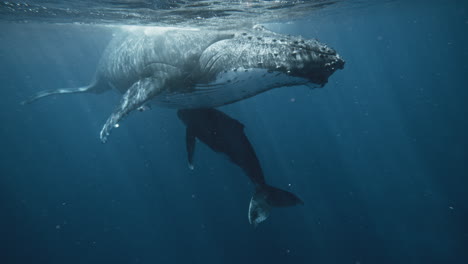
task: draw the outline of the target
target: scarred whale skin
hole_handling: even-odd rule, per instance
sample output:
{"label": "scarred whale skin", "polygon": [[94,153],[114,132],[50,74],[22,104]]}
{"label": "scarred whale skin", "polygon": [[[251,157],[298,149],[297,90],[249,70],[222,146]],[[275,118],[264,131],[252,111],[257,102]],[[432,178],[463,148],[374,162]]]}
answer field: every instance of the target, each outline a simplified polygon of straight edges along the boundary
{"label": "scarred whale skin", "polygon": [[251,97],[259,93],[278,87],[315,84],[322,87],[337,69],[342,69],[345,63],[334,50],[315,40],[308,40],[298,37],[274,33],[260,26],[256,26],[251,29],[240,31],[223,31],[211,30],[143,27],[127,30],[112,40],[102,55],[96,74],[90,85],[82,87],[43,91],[36,94],[22,103],[30,103],[40,98],[55,94],[78,93],[101,93],[108,90],[114,89],[123,94],[120,102],[105,123],[100,134],[102,142],[106,141],[113,127],[117,126],[119,121],[133,110],[141,108],[150,101],[157,105],[180,109],[217,107]]}

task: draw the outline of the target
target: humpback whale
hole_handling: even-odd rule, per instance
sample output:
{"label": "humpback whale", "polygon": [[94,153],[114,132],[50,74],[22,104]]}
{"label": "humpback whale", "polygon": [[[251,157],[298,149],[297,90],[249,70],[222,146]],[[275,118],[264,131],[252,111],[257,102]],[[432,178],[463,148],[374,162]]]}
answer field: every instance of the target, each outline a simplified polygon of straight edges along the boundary
{"label": "humpback whale", "polygon": [[255,185],[255,192],[250,201],[248,217],[250,223],[256,226],[268,218],[271,207],[280,207],[293,206],[299,204],[303,204],[302,200],[292,193],[281,189],[270,186],[266,183],[263,172],[258,159],[250,142],[244,132],[244,125],[221,111],[210,108],[208,109],[186,109],[178,110],[177,114],[179,118],[186,125],[186,146],[188,157],[189,167],[193,170],[193,160],[196,142],[196,138],[210,147],[213,151],[226,154],[232,162],[240,167]]}
{"label": "humpback whale", "polygon": [[223,31],[203,29],[162,28],[154,27],[134,27],[128,30],[124,30],[110,41],[101,58],[95,75],[91,83],[84,87],[41,91],[21,103],[26,104],[44,97],[56,94],[83,93],[101,93],[113,89],[123,94],[120,102],[108,118],[100,132],[100,140],[105,143],[111,131],[127,115],[135,109],[144,109],[146,104],[150,102],[161,106],[179,109],[208,108],[217,107],[245,99],[274,88],[299,85],[312,85],[323,86],[335,71],[344,67],[344,62],[335,50],[316,40],[274,33],[261,26],[255,26],[251,29],[236,31]]}

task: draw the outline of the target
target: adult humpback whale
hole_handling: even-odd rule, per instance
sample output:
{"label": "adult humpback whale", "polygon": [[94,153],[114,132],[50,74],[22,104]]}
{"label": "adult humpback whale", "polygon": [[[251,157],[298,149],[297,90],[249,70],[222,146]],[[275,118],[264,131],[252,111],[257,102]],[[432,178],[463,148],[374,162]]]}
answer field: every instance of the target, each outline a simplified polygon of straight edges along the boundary
{"label": "adult humpback whale", "polygon": [[114,88],[123,94],[121,101],[105,123],[100,133],[101,140],[105,143],[111,131],[123,117],[147,103],[151,100],[159,105],[181,109],[217,107],[244,99],[274,88],[314,83],[323,86],[334,71],[343,68],[344,62],[334,50],[315,40],[307,40],[297,37],[274,33],[261,26],[256,26],[248,30],[232,32],[228,31],[164,28],[135,28],[112,40],[104,52],[93,80],[88,86],[39,92],[22,103],[30,103],[40,98],[55,94],[80,93],[100,93]]}
{"label": "adult humpback whale", "polygon": [[251,224],[256,225],[265,220],[269,215],[271,207],[281,207],[292,206],[303,203],[297,196],[290,192],[273,187],[266,183],[261,166],[253,148],[244,132],[244,125],[219,110],[211,109],[186,109],[178,110],[177,114],[186,126],[186,145],[190,169],[193,168],[193,159],[197,137],[214,151],[226,154],[232,162],[239,166],[247,175],[255,185],[256,189],[254,194],[250,202],[248,218]]}

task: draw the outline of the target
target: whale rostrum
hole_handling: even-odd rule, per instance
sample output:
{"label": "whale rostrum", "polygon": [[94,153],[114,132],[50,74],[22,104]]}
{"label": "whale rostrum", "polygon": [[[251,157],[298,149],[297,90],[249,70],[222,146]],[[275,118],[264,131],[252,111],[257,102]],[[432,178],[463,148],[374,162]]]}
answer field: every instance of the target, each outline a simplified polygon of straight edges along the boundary
{"label": "whale rostrum", "polygon": [[335,71],[344,67],[344,60],[331,48],[315,40],[275,33],[268,30],[261,26],[256,26],[251,29],[239,31],[222,31],[202,29],[195,29],[144,27],[121,32],[111,41],[101,57],[97,71],[91,84],[81,87],[42,91],[25,100],[23,104],[30,103],[44,97],[56,94],[79,93],[100,93],[113,89],[123,94],[120,102],[108,118],[100,133],[101,142],[106,142],[111,131],[127,114],[137,109],[145,109],[145,105],[150,102],[157,105],[179,109],[207,108],[221,106],[251,97],[274,88],[299,85],[311,85],[324,86]]}

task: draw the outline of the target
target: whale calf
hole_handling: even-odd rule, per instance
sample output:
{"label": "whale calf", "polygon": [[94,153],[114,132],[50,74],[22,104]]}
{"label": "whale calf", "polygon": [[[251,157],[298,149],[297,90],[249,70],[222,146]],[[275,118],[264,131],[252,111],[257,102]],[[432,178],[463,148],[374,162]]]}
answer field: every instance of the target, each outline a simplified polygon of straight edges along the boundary
{"label": "whale calf", "polygon": [[221,111],[213,109],[183,109],[177,111],[178,118],[182,120],[186,127],[186,146],[188,157],[189,167],[193,169],[193,163],[196,139],[200,140],[216,152],[226,154],[232,162],[241,168],[255,185],[255,192],[250,202],[248,216],[249,222],[255,226],[268,218],[271,207],[280,207],[293,206],[299,204],[303,204],[302,200],[290,192],[273,187],[266,183],[260,163],[250,142],[244,132],[244,125]]}
{"label": "whale calf", "polygon": [[100,132],[100,140],[105,143],[111,131],[128,114],[134,110],[143,108],[149,102],[162,106],[180,109],[207,108],[217,107],[245,99],[274,88],[289,86],[314,84],[324,86],[335,71],[344,67],[344,60],[331,48],[316,40],[274,33],[261,26],[255,26],[250,29],[235,31],[222,31],[202,29],[187,29],[150,27],[132,28],[113,38],[101,57],[95,76],[89,86],[42,91],[25,100],[23,104],[30,103],[44,97],[56,94],[81,93],[100,93],[113,89],[123,94],[120,102],[108,118]]}

